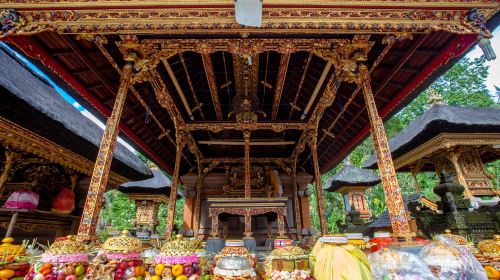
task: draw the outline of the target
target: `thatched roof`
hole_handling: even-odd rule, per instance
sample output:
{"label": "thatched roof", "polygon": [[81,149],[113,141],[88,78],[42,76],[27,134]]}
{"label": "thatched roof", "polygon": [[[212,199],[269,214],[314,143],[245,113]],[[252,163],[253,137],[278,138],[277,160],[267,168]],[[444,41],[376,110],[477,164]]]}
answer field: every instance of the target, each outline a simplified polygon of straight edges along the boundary
{"label": "thatched roof", "polygon": [[[389,140],[389,144],[393,160],[412,150],[441,133],[500,133],[500,109],[494,108],[486,108],[464,107],[445,105],[435,105],[418,118],[397,135]],[[372,155],[363,167],[373,169],[377,168],[376,156]]]}
{"label": "thatched roof", "polygon": [[[389,216],[388,211],[383,212],[378,218],[368,225],[368,227],[377,228],[382,228],[389,227],[392,225],[391,224]],[[403,195],[403,199],[405,208],[407,211],[408,207],[408,203],[412,202],[416,202],[425,196],[421,193],[412,193],[414,194]]]}
{"label": "thatched roof", "polygon": [[376,174],[370,171],[351,165],[347,165],[342,168],[332,177],[325,183],[323,189],[328,191],[333,192],[343,186],[372,186],[380,183],[380,177]]}
{"label": "thatched roof", "polygon": [[[70,104],[51,86],[42,81],[37,75],[26,68],[23,62],[19,61],[0,49],[0,101],[0,116],[5,118],[33,132],[90,160],[95,161],[102,136],[103,130],[90,120],[81,114],[75,107]],[[147,178],[151,176],[150,170],[134,153],[118,143],[116,147],[114,159],[112,163],[112,170],[117,173],[127,178],[134,180]]]}
{"label": "thatched roof", "polygon": [[172,182],[170,178],[168,177],[162,172],[158,170],[152,170],[153,177],[149,179],[138,181],[132,181],[124,183],[119,187],[119,191],[126,193],[147,193],[164,194],[169,195]]}

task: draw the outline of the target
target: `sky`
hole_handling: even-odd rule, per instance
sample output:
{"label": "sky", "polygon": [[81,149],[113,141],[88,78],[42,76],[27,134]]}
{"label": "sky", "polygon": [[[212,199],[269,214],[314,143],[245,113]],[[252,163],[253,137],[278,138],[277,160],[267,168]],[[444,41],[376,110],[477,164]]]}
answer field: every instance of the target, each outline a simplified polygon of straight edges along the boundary
{"label": "sky", "polygon": [[[30,68],[49,84],[56,89],[57,92],[67,101],[71,104],[82,114],[94,122],[103,130],[106,125],[93,115],[82,106],[73,98],[61,88],[49,77],[38,68],[37,66],[33,64],[23,56],[15,51],[6,44],[0,41],[0,46],[17,56],[21,60]],[[496,96],[494,85],[500,87],[500,28],[497,28],[493,33],[494,36],[491,40],[492,47],[497,55],[497,59],[492,61],[487,61],[486,63],[489,67],[489,74],[486,83],[489,90],[495,98],[500,98],[499,96]],[[473,59],[482,55],[482,50],[477,46],[472,50],[466,56]],[[119,136],[118,142],[125,146],[128,149],[135,153],[135,149],[121,138]]]}

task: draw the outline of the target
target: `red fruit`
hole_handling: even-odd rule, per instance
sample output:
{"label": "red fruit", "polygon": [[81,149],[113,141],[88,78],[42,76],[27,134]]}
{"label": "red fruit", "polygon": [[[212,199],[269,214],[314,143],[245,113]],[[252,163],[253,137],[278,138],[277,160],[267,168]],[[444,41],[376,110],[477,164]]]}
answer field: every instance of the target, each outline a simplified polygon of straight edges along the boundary
{"label": "red fruit", "polygon": [[142,261],[140,260],[135,260],[134,263],[133,267],[134,265],[134,267],[142,265]]}
{"label": "red fruit", "polygon": [[60,275],[59,273],[56,280],[65,280],[66,275],[64,273],[60,273]]}
{"label": "red fruit", "polygon": [[127,262],[121,262],[120,267],[121,270],[126,270],[128,266]]}
{"label": "red fruit", "polygon": [[128,264],[129,267],[134,267],[134,261],[129,261]]}

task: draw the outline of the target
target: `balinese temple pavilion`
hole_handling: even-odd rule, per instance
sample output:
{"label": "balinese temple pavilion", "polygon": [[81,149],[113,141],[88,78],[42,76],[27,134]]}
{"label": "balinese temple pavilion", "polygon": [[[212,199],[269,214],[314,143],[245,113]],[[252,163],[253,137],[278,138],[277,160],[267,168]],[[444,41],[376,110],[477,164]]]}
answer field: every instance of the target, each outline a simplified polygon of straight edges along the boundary
{"label": "balinese temple pavilion", "polygon": [[309,183],[315,184],[321,234],[327,234],[327,229],[321,175],[335,166],[365,137],[372,135],[394,235],[402,239],[412,239],[382,120],[396,113],[479,42],[487,59],[494,59],[495,55],[489,43],[490,30],[498,24],[498,0],[456,1],[452,0],[354,1],[279,0],[249,1],[248,6],[232,0],[132,1],[42,0],[4,0],[0,14],[2,40],[44,68],[47,74],[59,80],[82,105],[100,116],[108,118],[78,230],[78,239],[94,239],[103,193],[107,185],[116,140],[119,133],[160,168],[173,175],[166,220],[166,239],[172,236],[178,187],[183,183],[191,193],[191,230],[198,236],[213,239],[221,238],[226,221],[230,235],[263,243],[262,234],[271,228],[272,234],[302,236],[303,228],[310,225],[305,186]]}
{"label": "balinese temple pavilion", "polygon": [[[29,190],[39,194],[39,201],[36,210],[14,209],[0,208],[0,234],[12,235],[19,239],[36,237],[40,242],[71,233],[76,233],[83,208],[100,142],[102,131],[98,126],[81,114],[49,85],[36,74],[27,69],[24,63],[11,53],[0,49],[0,158],[3,163],[0,181],[1,202],[2,206],[11,193],[20,190]],[[151,174],[146,165],[122,145],[118,144],[116,148],[115,159],[109,172],[109,179],[105,189],[117,188],[119,184],[128,181],[149,178]],[[58,213],[51,210],[52,202],[63,189],[71,189],[74,193],[75,207],[66,213]]]}
{"label": "balinese temple pavilion", "polygon": [[[466,187],[465,197],[479,199],[485,196],[493,197],[498,195],[498,191],[493,184],[491,175],[486,172],[485,167],[486,163],[500,159],[500,108],[482,108],[464,107],[436,104],[389,141],[390,148],[396,170],[416,173],[429,171],[439,173],[443,170],[455,174],[459,183]],[[365,163],[364,167],[376,169],[376,160],[373,156]]]}

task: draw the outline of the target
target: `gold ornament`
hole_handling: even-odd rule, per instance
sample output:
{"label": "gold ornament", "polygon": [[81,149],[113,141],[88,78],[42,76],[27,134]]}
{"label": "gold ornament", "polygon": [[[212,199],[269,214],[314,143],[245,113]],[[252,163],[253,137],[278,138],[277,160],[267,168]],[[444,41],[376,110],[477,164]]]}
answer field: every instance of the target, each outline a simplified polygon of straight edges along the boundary
{"label": "gold ornament", "polygon": [[103,245],[103,249],[109,252],[121,252],[125,253],[134,252],[138,252],[142,250],[142,242],[137,238],[128,236],[128,230],[123,230],[121,236],[115,237],[110,238],[105,241]]}
{"label": "gold ornament", "polygon": [[80,241],[75,240],[73,236],[70,235],[64,240],[54,242],[46,252],[47,253],[56,255],[65,254],[70,254],[80,252],[84,252],[85,250],[85,245]]}

